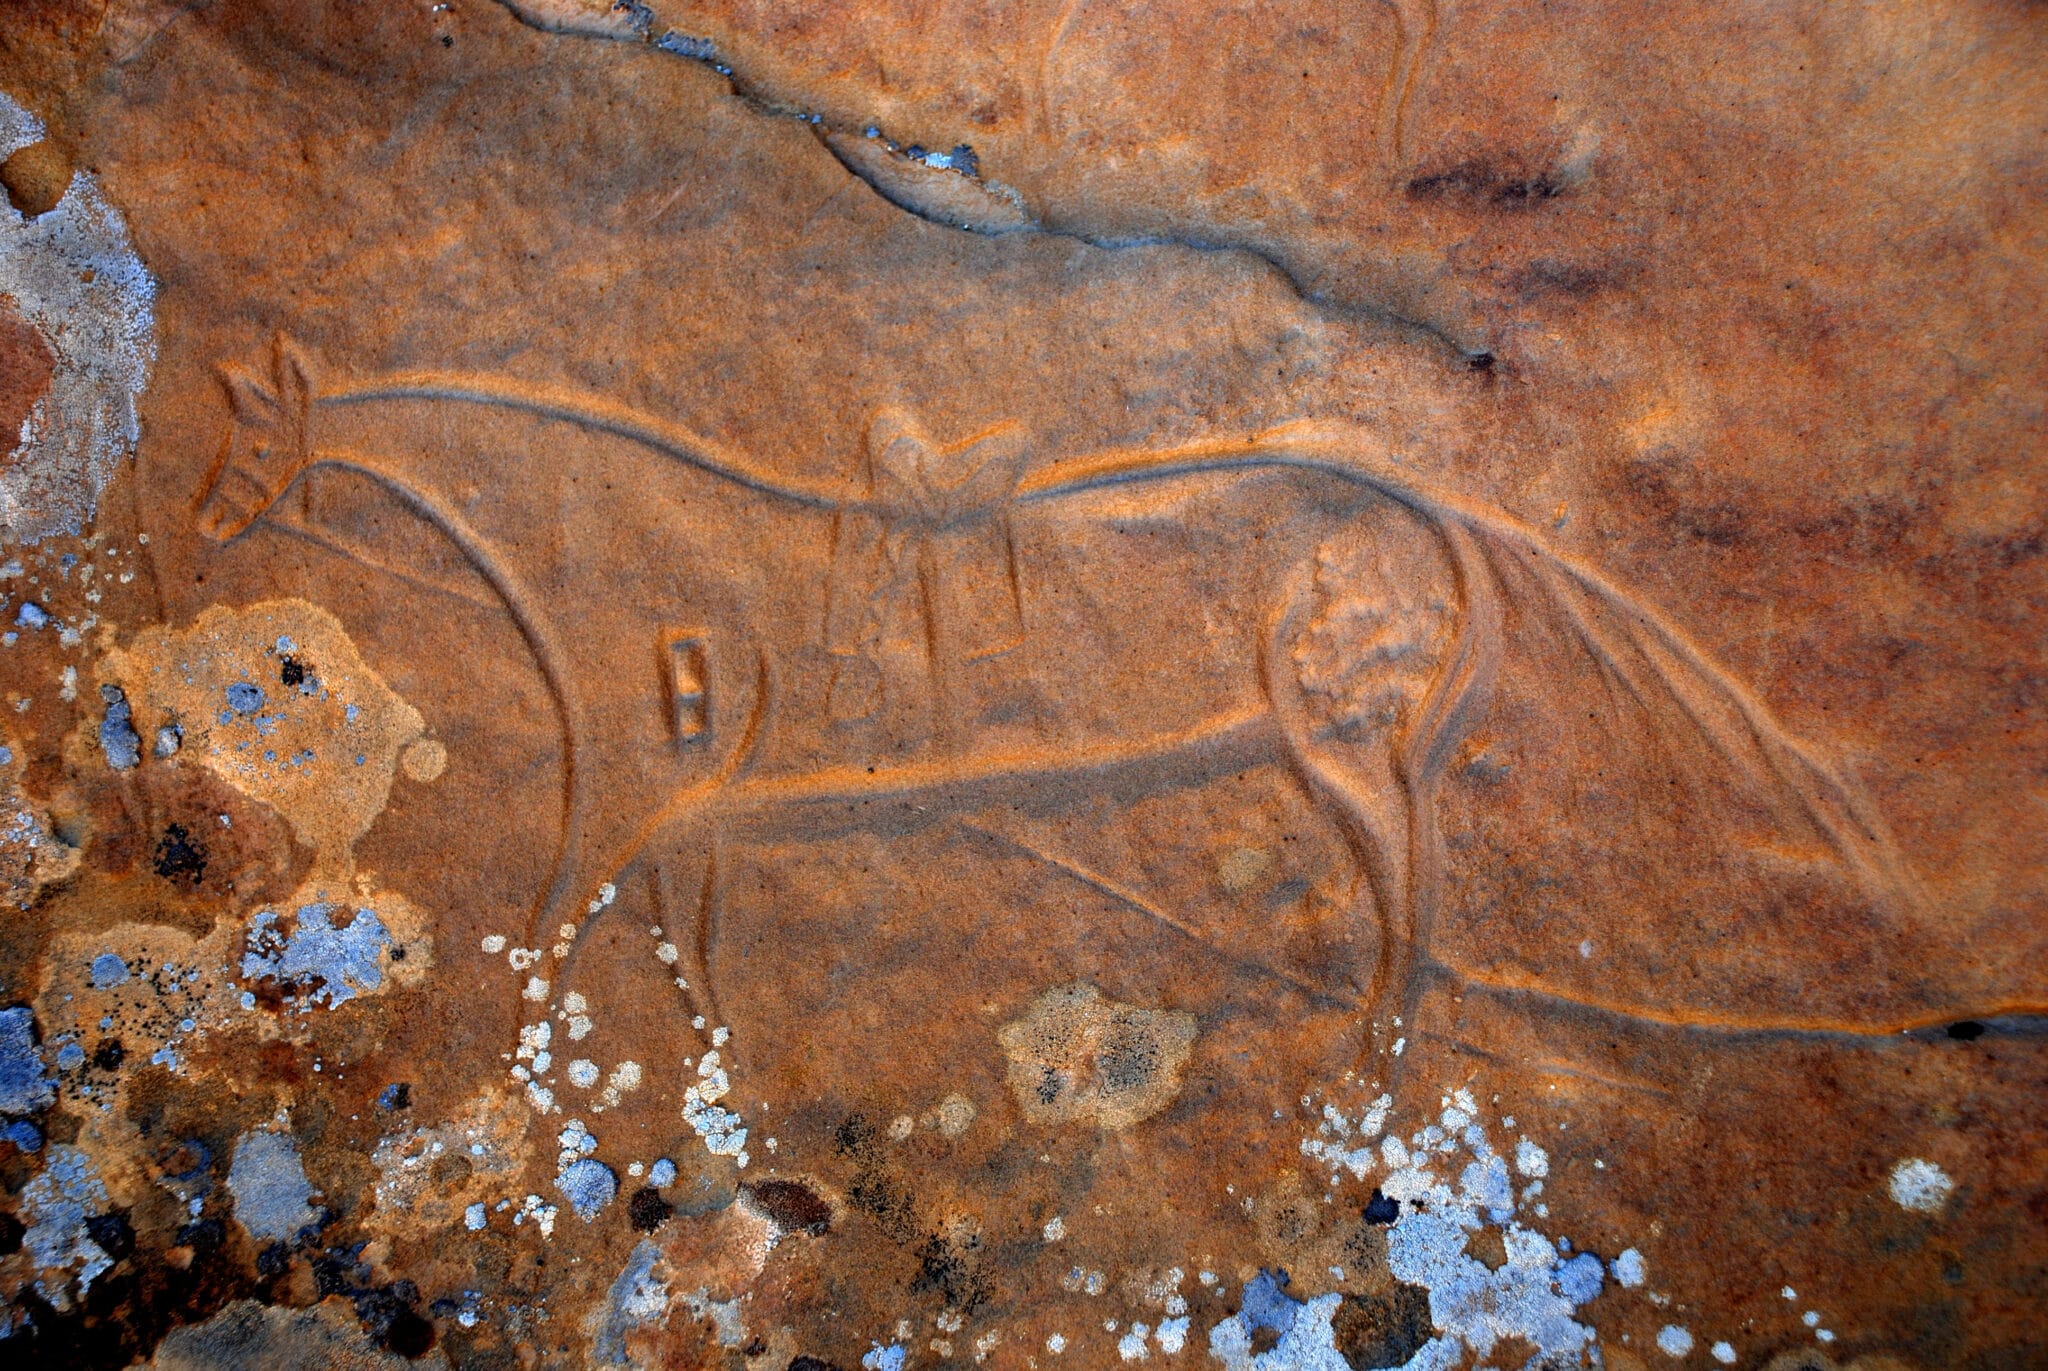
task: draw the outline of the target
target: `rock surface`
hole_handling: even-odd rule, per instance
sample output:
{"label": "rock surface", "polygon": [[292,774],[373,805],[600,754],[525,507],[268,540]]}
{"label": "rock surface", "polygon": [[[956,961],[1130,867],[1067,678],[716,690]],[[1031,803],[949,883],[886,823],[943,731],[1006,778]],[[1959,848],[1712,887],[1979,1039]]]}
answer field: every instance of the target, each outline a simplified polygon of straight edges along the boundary
{"label": "rock surface", "polygon": [[37,1365],[838,1368],[1105,1366],[2003,1368],[2048,1362],[2048,428],[2048,18],[2037,5],[1121,4],[19,0],[0,34],[0,1054],[0,1341]]}

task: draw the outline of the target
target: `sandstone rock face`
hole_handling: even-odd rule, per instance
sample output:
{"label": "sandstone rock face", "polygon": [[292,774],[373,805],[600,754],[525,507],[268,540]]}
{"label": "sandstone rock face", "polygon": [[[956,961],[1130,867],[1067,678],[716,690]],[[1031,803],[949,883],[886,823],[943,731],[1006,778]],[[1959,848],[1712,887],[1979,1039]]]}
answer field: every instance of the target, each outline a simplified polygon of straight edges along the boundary
{"label": "sandstone rock face", "polygon": [[2026,4],[1914,5],[819,3],[22,0],[0,38],[0,1333],[25,1365],[839,1368],[970,1366],[2005,1368],[2048,1362],[2048,154],[2048,15]]}

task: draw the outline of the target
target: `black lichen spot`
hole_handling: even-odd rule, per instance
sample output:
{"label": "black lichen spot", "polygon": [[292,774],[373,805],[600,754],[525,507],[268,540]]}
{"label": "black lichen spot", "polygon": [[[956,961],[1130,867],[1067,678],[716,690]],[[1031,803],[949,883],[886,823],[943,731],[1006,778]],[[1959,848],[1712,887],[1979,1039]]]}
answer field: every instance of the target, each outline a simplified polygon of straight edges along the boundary
{"label": "black lichen spot", "polygon": [[307,678],[307,672],[303,663],[291,656],[282,656],[280,660],[280,682],[283,686],[295,688],[300,687]]}
{"label": "black lichen spot", "polygon": [[1367,1295],[1345,1294],[1331,1324],[1337,1350],[1355,1371],[1404,1366],[1434,1334],[1427,1288],[1396,1281],[1384,1289]]}
{"label": "black lichen spot", "polygon": [[1495,369],[1497,359],[1494,353],[1484,350],[1467,354],[1466,361],[1468,369],[1475,372],[1490,373]]}
{"label": "black lichen spot", "polygon": [[256,1266],[259,1273],[266,1277],[273,1277],[285,1271],[290,1264],[290,1249],[283,1242],[274,1242],[257,1254]]}
{"label": "black lichen spot", "polygon": [[113,1072],[118,1070],[125,1059],[125,1049],[120,1039],[109,1039],[100,1041],[93,1051],[91,1059],[93,1066],[102,1071]]}
{"label": "black lichen spot", "polygon": [[787,1371],[842,1371],[837,1365],[808,1354],[799,1354],[788,1363]]}
{"label": "black lichen spot", "polygon": [[634,1229],[643,1232],[652,1232],[658,1228],[674,1214],[674,1205],[662,1197],[654,1187],[642,1187],[631,1196],[627,1208],[629,1219]]}
{"label": "black lichen spot", "polygon": [[839,1153],[852,1157],[858,1157],[872,1146],[876,1135],[875,1127],[865,1116],[856,1114],[849,1117],[835,1128],[835,1148]]}
{"label": "black lichen spot", "polygon": [[825,1200],[801,1183],[783,1179],[772,1179],[753,1183],[745,1187],[759,1208],[769,1216],[784,1233],[801,1233],[811,1236],[821,1236],[829,1230],[832,1217],[831,1207]]}
{"label": "black lichen spot", "polygon": [[1098,1055],[1096,1064],[1106,1090],[1120,1092],[1141,1090],[1155,1080],[1161,1065],[1162,1055],[1158,1041],[1142,1027],[1119,1023],[1115,1027]]}
{"label": "black lichen spot", "polygon": [[1983,1023],[1973,1020],[1962,1020],[1949,1025],[1946,1030],[1947,1036],[1953,1040],[1968,1042],[1980,1038],[1987,1030]]}
{"label": "black lichen spot", "polygon": [[940,1235],[932,1235],[918,1251],[919,1273],[909,1286],[912,1294],[936,1291],[947,1307],[970,1312],[986,1301],[990,1294],[988,1283],[978,1270],[972,1245],[964,1247]]}
{"label": "black lichen spot", "polygon": [[196,887],[204,875],[207,863],[206,848],[181,824],[173,823],[167,826],[157,846],[154,859],[154,869],[159,876],[172,881],[183,881]]}
{"label": "black lichen spot", "polygon": [[105,1214],[86,1217],[84,1224],[88,1237],[110,1258],[118,1261],[134,1251],[135,1235],[126,1214],[119,1210]]}
{"label": "black lichen spot", "polygon": [[1398,1219],[1400,1212],[1400,1204],[1398,1200],[1386,1196],[1376,1186],[1361,1215],[1367,1223],[1379,1225],[1391,1225]]}
{"label": "black lichen spot", "polygon": [[391,1111],[403,1110],[409,1108],[411,1103],[409,1083],[394,1083],[386,1086],[379,1094],[377,1103],[380,1108]]}

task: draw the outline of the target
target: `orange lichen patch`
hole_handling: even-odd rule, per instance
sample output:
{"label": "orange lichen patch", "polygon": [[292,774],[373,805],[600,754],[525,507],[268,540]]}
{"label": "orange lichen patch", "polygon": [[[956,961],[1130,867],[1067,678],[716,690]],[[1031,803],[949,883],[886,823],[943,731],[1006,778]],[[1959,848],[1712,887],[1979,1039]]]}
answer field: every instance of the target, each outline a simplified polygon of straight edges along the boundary
{"label": "orange lichen patch", "polygon": [[775,1221],[755,1205],[735,1203],[702,1220],[670,1225],[662,1258],[673,1273],[675,1288],[697,1291],[701,1297],[714,1301],[734,1300],[745,1294],[764,1268],[781,1232]]}
{"label": "orange lichen patch", "polygon": [[1179,1075],[1197,1033],[1193,1014],[1138,1008],[1105,999],[1093,986],[1081,984],[1056,988],[1043,994],[1024,1017],[1004,1026],[997,1035],[1009,1060],[1007,1079],[1027,1119],[1038,1124],[1089,1122],[1111,1129],[1125,1128],[1163,1109],[1180,1088]]}
{"label": "orange lichen patch", "polygon": [[350,847],[373,823],[386,804],[399,754],[425,731],[423,718],[364,662],[341,624],[325,610],[301,599],[209,608],[184,630],[153,630],[107,656],[103,670],[125,689],[141,726],[151,731],[171,723],[186,733],[178,758],[196,760],[245,793],[277,809],[328,869],[348,870]]}
{"label": "orange lichen patch", "polygon": [[527,1164],[528,1112],[515,1100],[492,1088],[479,1096],[462,1113],[435,1127],[407,1130],[381,1139],[372,1157],[378,1176],[375,1186],[378,1228],[428,1231],[457,1227],[470,1205],[496,1202],[510,1193],[514,1180]]}
{"label": "orange lichen patch", "polygon": [[0,899],[9,908],[26,908],[44,886],[66,879],[77,870],[81,853],[54,834],[48,816],[21,787],[24,753],[18,746],[0,742]]}
{"label": "orange lichen patch", "polygon": [[78,1144],[88,1150],[113,1188],[139,1164],[139,1139],[130,1108],[137,1094],[174,1076],[196,1081],[216,1074],[224,1038],[242,1031],[246,1022],[236,1003],[237,987],[225,973],[236,950],[236,934],[225,926],[200,938],[159,924],[128,922],[97,930],[66,929],[53,938],[44,953],[36,1013],[51,1052],[61,1099],[79,1122]]}
{"label": "orange lichen patch", "polygon": [[0,440],[10,450],[38,401],[47,393],[55,367],[55,357],[41,333],[22,315],[14,298],[0,293]]}

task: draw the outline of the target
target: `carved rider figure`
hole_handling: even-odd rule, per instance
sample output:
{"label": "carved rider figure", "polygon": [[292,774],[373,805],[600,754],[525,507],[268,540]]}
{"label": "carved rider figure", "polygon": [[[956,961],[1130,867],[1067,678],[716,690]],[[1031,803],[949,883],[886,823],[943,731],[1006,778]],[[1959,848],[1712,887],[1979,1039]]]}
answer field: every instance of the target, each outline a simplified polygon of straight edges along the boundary
{"label": "carved rider figure", "polygon": [[1009,513],[1026,451],[1022,428],[1010,423],[947,447],[934,443],[912,417],[894,408],[877,413],[866,434],[866,498],[843,506],[835,518],[825,636],[834,667],[829,699],[833,719],[847,721],[872,718],[882,709],[928,702],[936,719],[945,719],[948,666],[993,657],[1020,644],[1023,628]]}

